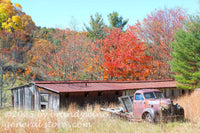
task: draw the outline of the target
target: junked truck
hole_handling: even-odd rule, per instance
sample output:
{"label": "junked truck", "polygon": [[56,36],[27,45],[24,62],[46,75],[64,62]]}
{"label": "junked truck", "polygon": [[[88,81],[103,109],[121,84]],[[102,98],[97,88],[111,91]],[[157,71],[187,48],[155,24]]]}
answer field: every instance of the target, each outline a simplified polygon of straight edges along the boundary
{"label": "junked truck", "polygon": [[184,119],[184,110],[180,105],[176,104],[174,104],[172,100],[164,98],[164,97],[161,91],[157,89],[144,89],[142,90],[138,90],[132,95],[126,96],[122,96],[118,98],[122,105],[122,107],[116,108],[102,108],[99,110],[110,112],[112,116],[116,116],[118,117],[127,119],[131,121],[146,121],[151,123],[156,122],[165,121],[173,119],[182,120]]}

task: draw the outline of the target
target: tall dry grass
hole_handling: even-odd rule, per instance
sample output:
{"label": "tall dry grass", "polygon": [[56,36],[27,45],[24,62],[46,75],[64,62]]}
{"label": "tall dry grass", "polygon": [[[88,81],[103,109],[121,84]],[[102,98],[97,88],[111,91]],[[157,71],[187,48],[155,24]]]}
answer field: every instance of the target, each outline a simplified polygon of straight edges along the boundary
{"label": "tall dry grass", "polygon": [[186,96],[181,97],[174,102],[176,102],[184,108],[185,112],[185,118],[190,121],[193,122],[199,122],[200,120],[200,91],[194,91],[193,93],[185,95]]}
{"label": "tall dry grass", "polygon": [[170,133],[179,132],[183,133],[194,132],[200,132],[200,121],[199,117],[200,105],[200,94],[192,93],[194,94],[184,96],[176,101],[185,108],[185,115],[188,121],[184,122],[171,122],[163,124],[148,124],[144,122],[131,122],[115,118],[110,117],[109,113],[100,111],[100,105],[90,106],[88,105],[85,109],[81,110],[77,108],[75,104],[70,105],[69,110],[63,110],[58,112],[52,111],[27,111],[8,109],[0,110],[0,133],[4,133],[6,132],[11,133],[15,132],[26,133],[32,132],[31,133],[55,132],[59,132],[64,133],[64,132],[71,133],[110,133],[149,133],[153,132],[156,133]]}

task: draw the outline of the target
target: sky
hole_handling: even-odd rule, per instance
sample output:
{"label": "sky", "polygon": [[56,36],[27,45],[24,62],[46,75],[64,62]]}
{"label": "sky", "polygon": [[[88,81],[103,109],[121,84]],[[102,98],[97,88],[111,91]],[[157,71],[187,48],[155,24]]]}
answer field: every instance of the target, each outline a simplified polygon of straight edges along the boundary
{"label": "sky", "polygon": [[121,16],[125,19],[129,19],[128,25],[134,25],[137,21],[137,20],[141,21],[149,14],[156,9],[172,8],[179,7],[183,8],[190,14],[196,14],[200,8],[199,4],[200,0],[11,0],[12,3],[18,3],[22,6],[22,10],[27,14],[30,15],[37,26],[45,27],[50,28],[63,28],[61,29],[69,28],[79,30],[83,30],[84,24],[88,25],[90,20],[90,16],[92,15],[94,16],[97,12],[101,14],[104,20],[104,21],[108,26],[108,14],[116,11]]}

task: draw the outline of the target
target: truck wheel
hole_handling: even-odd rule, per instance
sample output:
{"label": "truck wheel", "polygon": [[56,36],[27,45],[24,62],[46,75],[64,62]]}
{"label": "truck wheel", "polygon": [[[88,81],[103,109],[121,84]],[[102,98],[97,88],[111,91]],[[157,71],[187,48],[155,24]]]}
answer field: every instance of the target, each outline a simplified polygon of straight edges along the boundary
{"label": "truck wheel", "polygon": [[153,123],[153,119],[150,113],[147,113],[145,119],[145,121],[149,123]]}

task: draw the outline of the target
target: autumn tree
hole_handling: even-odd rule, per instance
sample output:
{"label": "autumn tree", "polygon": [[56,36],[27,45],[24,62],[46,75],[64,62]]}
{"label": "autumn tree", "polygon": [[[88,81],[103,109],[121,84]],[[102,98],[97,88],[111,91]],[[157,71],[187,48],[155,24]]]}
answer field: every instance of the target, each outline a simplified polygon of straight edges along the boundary
{"label": "autumn tree", "polygon": [[[49,41],[42,39],[41,39],[34,42],[32,47],[31,50],[28,51],[26,56],[27,58],[27,65],[25,73],[25,75],[24,75],[27,81],[37,79],[37,81],[41,74],[42,78],[40,79],[45,79],[43,78],[48,77],[48,75],[46,71],[47,67],[46,69],[46,63],[52,59],[51,55],[54,49],[53,43],[52,45]],[[39,77],[35,77],[37,76],[38,76]]]}
{"label": "autumn tree", "polygon": [[[84,73],[85,74],[84,70],[86,69],[87,65],[87,55],[89,48],[88,50],[87,34],[80,32],[79,34],[78,32],[67,29],[66,30],[56,29],[55,33],[52,40],[56,40],[56,43],[52,43],[46,40],[38,40],[34,45],[27,55],[28,55],[30,62],[31,68],[29,68],[30,73],[35,73],[35,76],[40,76],[44,79],[49,80],[77,80],[83,78]],[[31,75],[34,76],[34,74]],[[32,77],[35,78],[37,77]]]}
{"label": "autumn tree", "polygon": [[110,13],[108,16],[109,21],[110,23],[110,27],[113,28],[121,28],[119,29],[123,30],[125,26],[128,22],[128,19],[124,20],[122,16],[118,16],[120,15],[116,12],[112,12],[114,13]]}
{"label": "autumn tree", "polygon": [[[100,40],[100,41],[103,45],[102,44],[103,53],[99,53],[104,55],[103,57],[104,62],[102,68],[103,66],[103,74],[104,80],[130,80],[145,79],[148,75],[150,66],[147,64],[149,63],[151,58],[147,56],[146,56],[144,52],[146,48],[143,43],[137,36],[135,33],[135,27],[129,26],[126,32],[121,32],[121,28],[110,30],[109,30],[107,35],[106,35],[105,39]],[[96,51],[98,52],[100,51],[97,46]],[[99,54],[97,54],[97,58],[99,58]]]}
{"label": "autumn tree", "polygon": [[104,80],[104,76],[103,76],[105,66],[104,68],[104,56],[105,50],[103,44],[102,39],[99,40],[95,40],[97,41],[90,43],[92,44],[87,47],[90,49],[88,59],[89,63],[88,61],[88,66],[86,70],[86,71],[90,77],[91,80]]}
{"label": "autumn tree", "polygon": [[8,97],[5,92],[6,92],[8,87],[12,87],[19,76],[24,70],[24,56],[27,50],[31,47],[33,31],[35,27],[35,25],[31,17],[22,11],[22,9],[21,5],[17,3],[13,4],[10,0],[0,0],[0,96],[1,102],[0,100],[0,105],[2,105],[2,100],[5,101]]}
{"label": "autumn tree", "polygon": [[171,78],[171,71],[169,63],[168,63],[171,59],[170,53],[171,49],[169,45],[170,42],[174,40],[174,34],[179,28],[183,28],[183,25],[185,21],[186,18],[187,20],[186,14],[184,10],[180,8],[172,8],[174,9],[155,10],[150,14],[141,22],[139,22],[136,24],[138,36],[144,41],[147,47],[147,54],[153,57],[151,64],[153,66],[151,72],[151,73],[149,78],[154,79],[166,79]]}
{"label": "autumn tree", "polygon": [[172,69],[175,73],[174,78],[180,83],[178,86],[185,89],[194,89],[200,87],[200,17],[198,16],[192,18],[185,27],[185,29],[183,30],[178,30],[178,31],[175,35],[174,41],[171,44],[172,51],[171,56],[172,54],[173,59],[171,62]]}
{"label": "autumn tree", "polygon": [[98,13],[97,12],[93,18],[92,14],[90,17],[90,26],[86,26],[85,24],[85,29],[87,30],[88,34],[87,36],[94,41],[97,39],[99,39],[104,38],[105,34],[104,29],[106,26],[104,23],[104,22],[102,17],[103,16]]}
{"label": "autumn tree", "polygon": [[61,37],[58,33],[58,38],[63,37],[61,41],[60,39],[60,46],[56,49],[55,58],[52,59],[52,62],[47,64],[51,71],[49,71],[49,75],[51,75],[58,80],[79,80],[83,78],[85,73],[84,71],[87,66],[86,64],[88,63],[88,54],[90,49],[88,49],[88,46],[89,44],[87,40],[87,34],[86,34],[83,32],[70,31],[69,29],[65,30],[64,36],[62,35]]}
{"label": "autumn tree", "polygon": [[37,40],[41,39],[49,41],[52,43],[54,42],[53,37],[56,31],[56,29],[52,28],[48,28],[44,27],[40,28],[42,27],[36,27],[34,31],[34,39]]}
{"label": "autumn tree", "polygon": [[24,40],[24,38],[23,34],[19,34],[22,32],[16,30],[14,33],[3,31],[0,32],[0,106],[2,106],[2,103],[8,100],[9,98],[7,95],[7,89],[8,87],[12,87],[16,81],[20,73],[21,74],[23,71],[23,64],[19,63],[21,62],[19,56],[23,49],[23,45],[22,47],[21,45]]}
{"label": "autumn tree", "polygon": [[0,30],[13,31],[17,29],[21,29],[29,33],[33,31],[35,25],[30,16],[25,14],[22,10],[22,8],[20,4],[16,3],[15,2],[15,6],[10,0],[0,0]]}

